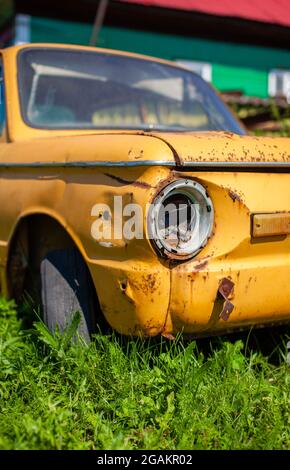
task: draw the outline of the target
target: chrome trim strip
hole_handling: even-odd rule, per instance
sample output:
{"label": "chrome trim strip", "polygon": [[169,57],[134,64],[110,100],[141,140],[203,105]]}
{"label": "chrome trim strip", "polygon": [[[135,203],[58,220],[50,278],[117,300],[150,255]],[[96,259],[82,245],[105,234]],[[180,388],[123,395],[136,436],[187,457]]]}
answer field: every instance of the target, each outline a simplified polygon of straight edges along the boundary
{"label": "chrome trim strip", "polygon": [[138,161],[95,161],[89,162],[91,161],[59,162],[32,162],[26,163],[0,162],[0,167],[9,168],[36,168],[43,167],[48,168],[79,167],[87,168],[94,167],[124,167],[147,166],[175,166],[175,162],[163,161],[159,161],[142,160]]}
{"label": "chrome trim strip", "polygon": [[218,161],[213,162],[209,161],[203,162],[199,161],[197,162],[183,162],[181,166],[183,167],[187,167],[208,168],[206,167],[215,168],[272,168],[290,168],[290,162],[277,162],[253,161],[249,162],[241,161],[243,162],[233,161]]}
{"label": "chrome trim strip", "polygon": [[148,166],[160,166],[184,168],[200,168],[204,169],[209,168],[215,168],[219,169],[226,168],[234,168],[238,169],[251,168],[286,168],[290,170],[290,162],[261,162],[253,161],[249,162],[227,161],[219,161],[212,162],[210,161],[184,162],[180,165],[176,165],[176,162],[172,161],[144,160],[134,161],[91,161],[59,162],[31,162],[27,163],[5,162],[0,162],[0,168],[66,168],[64,167],[72,168],[76,167],[80,168],[103,167],[125,167]]}

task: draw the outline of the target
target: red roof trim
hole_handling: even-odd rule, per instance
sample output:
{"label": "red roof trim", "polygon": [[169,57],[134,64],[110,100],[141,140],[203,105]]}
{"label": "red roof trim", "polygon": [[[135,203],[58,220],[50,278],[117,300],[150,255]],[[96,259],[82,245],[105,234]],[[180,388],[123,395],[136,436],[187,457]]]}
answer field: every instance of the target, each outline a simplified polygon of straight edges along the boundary
{"label": "red roof trim", "polygon": [[145,6],[192,11],[214,15],[240,18],[253,21],[263,22],[271,24],[277,24],[283,26],[290,27],[290,8],[289,0],[121,0],[130,3],[139,4]]}

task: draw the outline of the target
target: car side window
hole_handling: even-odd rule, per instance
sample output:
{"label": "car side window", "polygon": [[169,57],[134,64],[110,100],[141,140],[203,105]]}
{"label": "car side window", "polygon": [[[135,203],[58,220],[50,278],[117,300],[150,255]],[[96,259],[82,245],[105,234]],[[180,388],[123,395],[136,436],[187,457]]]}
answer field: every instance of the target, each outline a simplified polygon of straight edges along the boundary
{"label": "car side window", "polygon": [[4,130],[5,126],[5,108],[4,89],[4,82],[3,65],[1,59],[0,60],[0,136],[1,136]]}

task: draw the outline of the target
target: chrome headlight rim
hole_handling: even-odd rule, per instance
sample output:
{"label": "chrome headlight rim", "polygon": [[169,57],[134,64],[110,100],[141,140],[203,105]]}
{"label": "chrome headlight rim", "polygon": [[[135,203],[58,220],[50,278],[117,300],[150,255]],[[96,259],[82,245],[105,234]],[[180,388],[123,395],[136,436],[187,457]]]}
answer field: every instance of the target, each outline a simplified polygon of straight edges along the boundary
{"label": "chrome headlight rim", "polygon": [[[214,207],[211,199],[205,187],[197,181],[186,178],[180,178],[164,186],[155,196],[152,202],[148,213],[147,226],[150,240],[155,250],[164,258],[182,261],[190,259],[196,256],[206,245],[213,231],[214,219]],[[203,225],[202,228],[202,235],[197,241],[196,237],[182,249],[174,249],[162,240],[159,235],[160,231],[158,224],[158,214],[161,206],[169,196],[175,196],[182,195],[190,198],[193,204],[199,204],[199,219]]]}

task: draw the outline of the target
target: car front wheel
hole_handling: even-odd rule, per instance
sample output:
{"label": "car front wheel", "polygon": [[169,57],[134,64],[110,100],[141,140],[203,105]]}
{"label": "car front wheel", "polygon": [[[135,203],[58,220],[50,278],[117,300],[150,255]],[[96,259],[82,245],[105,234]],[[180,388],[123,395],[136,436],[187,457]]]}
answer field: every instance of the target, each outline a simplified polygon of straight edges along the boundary
{"label": "car front wheel", "polygon": [[78,331],[81,336],[88,342],[94,330],[94,295],[91,278],[87,267],[81,255],[77,249],[73,248],[50,251],[41,262],[40,269],[41,291],[41,296],[43,316],[44,321],[50,330],[54,331],[57,324],[61,332],[70,322],[73,314],[77,311],[81,314],[81,319]]}

